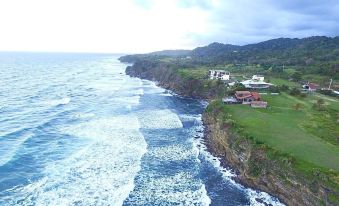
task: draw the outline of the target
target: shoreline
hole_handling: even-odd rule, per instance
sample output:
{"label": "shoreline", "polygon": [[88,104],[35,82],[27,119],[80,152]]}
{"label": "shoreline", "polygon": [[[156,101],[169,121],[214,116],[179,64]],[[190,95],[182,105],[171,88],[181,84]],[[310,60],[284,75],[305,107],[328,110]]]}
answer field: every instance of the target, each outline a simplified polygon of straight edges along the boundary
{"label": "shoreline", "polygon": [[[222,121],[217,107],[212,108],[219,105],[211,105],[202,113],[202,119],[204,130],[204,143],[209,153],[220,160],[220,165],[226,169],[231,168],[236,174],[233,180],[238,183],[255,191],[262,191],[277,199],[282,203],[286,205],[333,205],[327,201],[327,188],[322,185],[318,185],[315,191],[313,187],[313,180],[280,161],[269,158],[267,149],[256,146],[254,142],[249,139],[231,131],[232,125]],[[125,73],[130,76],[157,82],[157,86],[167,89],[180,96],[211,102],[210,100],[218,99],[218,94],[214,92],[216,87],[201,91],[202,82],[198,80],[185,79],[178,75],[174,70],[163,63],[156,63],[148,61],[139,61],[127,67]],[[256,173],[258,168],[261,173]]]}

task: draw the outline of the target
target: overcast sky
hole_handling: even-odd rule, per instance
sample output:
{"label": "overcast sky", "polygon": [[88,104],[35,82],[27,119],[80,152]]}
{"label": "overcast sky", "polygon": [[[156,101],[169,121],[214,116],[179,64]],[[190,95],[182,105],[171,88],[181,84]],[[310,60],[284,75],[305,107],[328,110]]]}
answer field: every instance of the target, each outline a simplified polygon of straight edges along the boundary
{"label": "overcast sky", "polygon": [[106,52],[125,53],[146,52],[167,49],[189,49],[215,42],[238,44],[247,44],[280,37],[303,37],[315,35],[339,36],[339,0],[0,0],[0,51],[53,51],[76,52]]}

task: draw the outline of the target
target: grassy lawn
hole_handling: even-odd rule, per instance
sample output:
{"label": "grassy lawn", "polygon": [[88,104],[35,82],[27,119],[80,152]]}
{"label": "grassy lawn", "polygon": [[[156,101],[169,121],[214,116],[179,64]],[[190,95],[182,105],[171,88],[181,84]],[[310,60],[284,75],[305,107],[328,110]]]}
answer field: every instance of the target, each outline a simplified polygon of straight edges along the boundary
{"label": "grassy lawn", "polygon": [[300,88],[301,86],[301,85],[295,82],[289,81],[290,80],[280,78],[268,77],[268,78],[270,82],[271,83],[277,86],[286,85],[290,87],[295,87]]}
{"label": "grassy lawn", "polygon": [[[254,109],[245,105],[225,105],[224,108],[240,126],[244,128],[245,134],[251,136],[256,140],[264,143],[277,150],[290,155],[301,161],[307,165],[299,165],[303,169],[307,169],[309,163],[325,169],[332,169],[339,172],[339,147],[337,138],[339,137],[339,129],[337,121],[339,113],[339,103],[335,101],[330,101],[325,99],[325,104],[329,111],[318,111],[313,109],[312,105],[319,97],[312,95],[302,99],[291,96],[287,94],[282,94],[278,96],[273,96],[267,95],[262,97],[271,105],[268,109]],[[297,111],[293,107],[297,102],[303,105],[301,109]]]}
{"label": "grassy lawn", "polygon": [[178,69],[177,72],[179,75],[185,79],[208,79],[208,69],[206,68],[200,68],[196,69]]}

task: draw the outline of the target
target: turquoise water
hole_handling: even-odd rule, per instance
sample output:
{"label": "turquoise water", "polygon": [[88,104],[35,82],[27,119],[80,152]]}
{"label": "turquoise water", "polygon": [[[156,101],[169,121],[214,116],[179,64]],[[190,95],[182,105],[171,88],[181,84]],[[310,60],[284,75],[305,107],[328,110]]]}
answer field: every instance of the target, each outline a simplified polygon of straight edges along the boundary
{"label": "turquoise water", "polygon": [[203,128],[201,120],[201,113],[204,108],[204,103],[195,100],[182,98],[156,86],[153,82],[127,77],[124,72],[126,65],[119,63],[116,55],[100,54],[27,53],[0,53],[0,205],[221,205],[265,205],[255,200],[259,199],[273,205],[281,205],[277,200],[264,193],[246,188],[236,183],[231,179],[233,175],[231,171],[221,168],[219,160],[208,153],[203,144]]}

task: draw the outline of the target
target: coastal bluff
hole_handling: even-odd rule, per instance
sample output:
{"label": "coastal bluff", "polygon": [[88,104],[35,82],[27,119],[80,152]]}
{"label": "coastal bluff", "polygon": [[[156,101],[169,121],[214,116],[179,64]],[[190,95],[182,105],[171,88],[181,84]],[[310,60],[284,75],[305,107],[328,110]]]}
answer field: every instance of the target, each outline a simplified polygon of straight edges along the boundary
{"label": "coastal bluff", "polygon": [[[216,156],[220,157],[225,167],[231,167],[237,174],[235,180],[247,186],[264,191],[278,198],[287,205],[336,205],[336,202],[331,202],[330,197],[337,194],[337,190],[335,186],[330,188],[317,179],[314,179],[290,167],[291,161],[293,161],[274,151],[264,145],[258,144],[254,140],[243,137],[234,131],[235,124],[220,115],[219,108],[220,101],[215,99],[221,97],[217,90],[224,85],[215,84],[206,88],[202,80],[191,78],[184,78],[169,64],[148,60],[138,60],[130,63],[134,65],[126,67],[126,74],[132,77],[136,77],[157,82],[159,86],[173,91],[182,96],[208,100],[211,103],[203,114],[203,120],[205,128],[205,142],[211,153]],[[271,152],[279,158],[272,158]]]}

